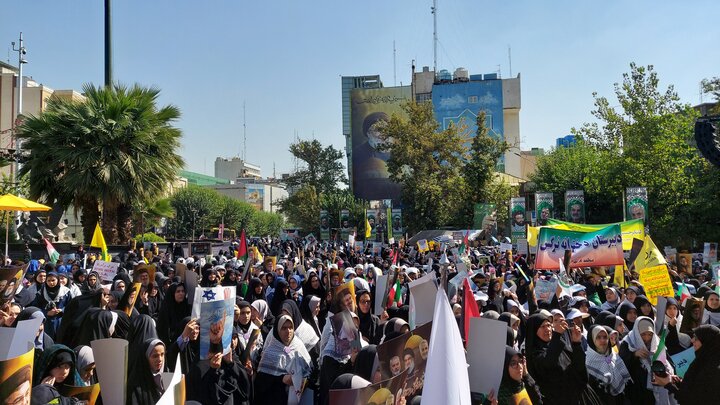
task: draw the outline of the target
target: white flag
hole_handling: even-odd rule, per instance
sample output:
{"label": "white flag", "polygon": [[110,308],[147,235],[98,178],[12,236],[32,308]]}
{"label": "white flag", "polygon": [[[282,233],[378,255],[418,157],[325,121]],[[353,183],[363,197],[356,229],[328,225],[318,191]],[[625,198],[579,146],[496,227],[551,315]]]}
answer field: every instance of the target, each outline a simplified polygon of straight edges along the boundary
{"label": "white flag", "polygon": [[434,382],[424,387],[421,404],[425,405],[433,404],[471,405],[471,398],[467,364],[463,345],[458,326],[443,288],[439,288],[436,295],[431,336],[429,344],[429,350],[426,369],[425,380]]}

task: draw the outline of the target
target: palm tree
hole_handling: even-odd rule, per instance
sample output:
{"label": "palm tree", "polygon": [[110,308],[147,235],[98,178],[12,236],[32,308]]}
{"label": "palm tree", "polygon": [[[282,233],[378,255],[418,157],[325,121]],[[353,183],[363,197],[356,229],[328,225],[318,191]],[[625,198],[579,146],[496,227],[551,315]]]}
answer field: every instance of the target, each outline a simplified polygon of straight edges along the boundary
{"label": "palm tree", "polygon": [[81,218],[85,242],[91,239],[94,226],[102,213],[102,229],[108,243],[126,243],[131,239],[133,206],[142,206],[161,197],[176,178],[176,173],[184,164],[182,157],[176,153],[180,145],[181,131],[171,125],[180,117],[180,110],[172,105],[157,107],[157,101],[160,91],[153,87],[115,85],[107,88],[85,85],[83,89],[86,99],[81,102],[51,98],[45,111],[38,116],[29,116],[21,126],[19,136],[24,142],[24,148],[30,150],[29,160],[19,173],[29,175],[30,197],[66,208],[72,205],[83,212]]}

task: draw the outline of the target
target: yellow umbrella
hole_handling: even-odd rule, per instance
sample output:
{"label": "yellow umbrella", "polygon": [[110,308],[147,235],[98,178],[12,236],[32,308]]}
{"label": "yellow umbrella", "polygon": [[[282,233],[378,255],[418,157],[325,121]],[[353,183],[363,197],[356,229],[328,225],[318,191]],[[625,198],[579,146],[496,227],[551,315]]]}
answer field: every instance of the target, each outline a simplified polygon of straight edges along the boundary
{"label": "yellow umbrella", "polygon": [[[8,194],[0,196],[0,210],[7,211],[47,211],[51,210],[51,207],[18,197],[11,194]],[[8,247],[9,225],[9,215],[6,216],[6,230],[5,253],[5,258],[8,258]]]}

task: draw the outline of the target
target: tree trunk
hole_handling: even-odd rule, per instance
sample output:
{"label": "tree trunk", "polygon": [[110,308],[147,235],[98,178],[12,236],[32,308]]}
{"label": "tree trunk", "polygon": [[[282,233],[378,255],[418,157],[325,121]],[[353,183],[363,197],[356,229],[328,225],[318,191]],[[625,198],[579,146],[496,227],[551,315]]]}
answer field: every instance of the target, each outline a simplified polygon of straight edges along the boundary
{"label": "tree trunk", "polygon": [[96,224],[99,222],[100,214],[97,201],[93,198],[84,198],[79,201],[79,207],[81,210],[81,216],[80,218],[83,229],[83,239],[85,244],[89,244],[91,242]]}
{"label": "tree trunk", "polygon": [[115,198],[112,197],[103,199],[103,208],[102,229],[107,245],[120,243],[118,236],[118,209],[119,203]]}
{"label": "tree trunk", "polygon": [[124,204],[119,204],[117,211],[117,226],[119,243],[124,244],[128,243],[133,237],[133,228],[132,209],[130,205]]}

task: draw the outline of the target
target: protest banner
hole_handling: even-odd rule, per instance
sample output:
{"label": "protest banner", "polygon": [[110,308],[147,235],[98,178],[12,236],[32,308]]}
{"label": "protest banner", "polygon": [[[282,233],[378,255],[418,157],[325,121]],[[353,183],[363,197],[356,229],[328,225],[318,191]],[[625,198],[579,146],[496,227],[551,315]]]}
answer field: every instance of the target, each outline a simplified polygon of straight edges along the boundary
{"label": "protest banner", "polygon": [[103,281],[113,281],[115,276],[117,275],[117,271],[120,263],[112,262],[108,262],[100,260],[96,260],[93,265],[93,271],[97,272],[99,277]]}
{"label": "protest banner", "polygon": [[620,225],[622,236],[623,250],[630,250],[632,247],[632,242],[633,238],[644,239],[645,235],[645,231],[643,221],[639,219],[621,222],[606,224],[577,224],[570,222],[562,221],[554,219],[548,219],[548,226],[558,229],[561,229],[584,232],[590,232],[597,231],[612,225]]}
{"label": "protest banner", "polygon": [[89,386],[74,386],[64,385],[60,388],[60,392],[62,396],[68,397],[72,397],[80,401],[84,405],[95,405],[99,396],[100,392],[100,384],[96,383]]}
{"label": "protest banner", "polygon": [[194,294],[192,310],[192,318],[199,319],[200,331],[200,358],[205,359],[209,358],[210,352],[215,353],[222,351],[223,355],[229,353],[232,334],[236,289],[232,287],[215,287],[209,288],[197,287]]}
{"label": "protest banner", "polygon": [[541,228],[538,240],[538,252],[536,258],[535,269],[559,270],[558,259],[564,258],[565,250],[572,250],[569,268],[622,265],[624,261],[622,246],[622,237],[619,225],[614,225],[592,232],[585,232],[556,229],[545,227]]}
{"label": "protest banner", "polygon": [[348,405],[387,404],[394,405],[402,403],[402,398],[404,397],[403,388],[406,384],[407,372],[403,372],[398,375],[380,382],[363,388],[345,389],[336,390],[332,388],[329,392],[329,404],[333,405],[337,404]]}
{"label": "protest banner", "polygon": [[403,353],[405,345],[411,336],[410,331],[395,338],[384,342],[377,346],[377,356],[379,364],[378,369],[383,380],[390,378],[399,374],[406,368],[403,359]]}
{"label": "protest banner", "polygon": [[504,253],[509,251],[512,252],[513,248],[513,244],[509,243],[500,243],[500,251]]}
{"label": "protest banner", "polygon": [[346,240],[350,234],[351,229],[350,218],[350,211],[347,209],[341,209],[339,215],[341,240]]}
{"label": "protest banner", "polygon": [[639,272],[639,282],[642,284],[648,299],[652,305],[656,305],[658,297],[674,297],[674,292],[666,264],[642,269]]}
{"label": "protest banner", "polygon": [[679,272],[691,275],[693,274],[692,267],[693,257],[692,259],[692,254],[686,253],[681,253],[676,256],[678,257],[677,268]]}
{"label": "protest banner", "polygon": [[34,351],[34,347],[26,348],[23,354],[10,358],[0,360],[0,393],[2,393],[0,400],[4,404],[18,404],[29,405],[31,400],[31,392],[33,383]]}
{"label": "protest banner", "polygon": [[712,263],[710,267],[711,267],[712,278],[717,282],[720,280],[720,262],[714,262],[716,263]]}
{"label": "protest banner", "polygon": [[410,295],[409,322],[411,331],[418,326],[432,321],[432,316],[434,312],[435,296],[437,291],[436,274],[432,271],[422,277],[409,283]]}
{"label": "protest banner", "polygon": [[432,329],[432,321],[425,324],[414,329],[405,343],[403,353],[403,361],[406,366],[407,376],[404,393],[408,399],[421,393],[424,385],[424,379],[427,363],[427,359],[429,351],[429,345]]}
{"label": "protest banner", "polygon": [[403,235],[403,231],[402,210],[399,208],[393,208],[391,211],[391,217],[392,235],[395,240],[401,239]]}
{"label": "protest banner", "polygon": [[127,377],[128,355],[128,341],[123,339],[108,338],[91,341],[91,347],[93,351],[96,367],[96,371],[101,389],[102,400],[104,404],[126,404],[126,398]]}
{"label": "protest banner", "polygon": [[0,360],[4,360],[17,357],[25,353],[29,347],[34,347],[34,342],[39,330],[43,323],[44,318],[33,318],[25,320],[19,321],[15,328],[0,327]]}
{"label": "protest banner", "polygon": [[675,366],[675,375],[679,376],[680,378],[684,378],[685,374],[692,363],[695,359],[696,355],[694,347],[690,347],[685,350],[674,355],[670,356]]}
{"label": "protest banner", "polygon": [[505,360],[505,343],[507,331],[507,323],[496,320],[478,317],[470,318],[470,323],[467,350],[468,370],[471,393],[482,394],[485,398],[492,391],[497,395],[503,373],[503,367],[488,367],[489,364],[502,365]]}
{"label": "protest banner", "polygon": [[535,208],[536,216],[538,225],[546,225],[548,220],[554,217],[554,202],[553,193],[539,192],[535,194]]}

